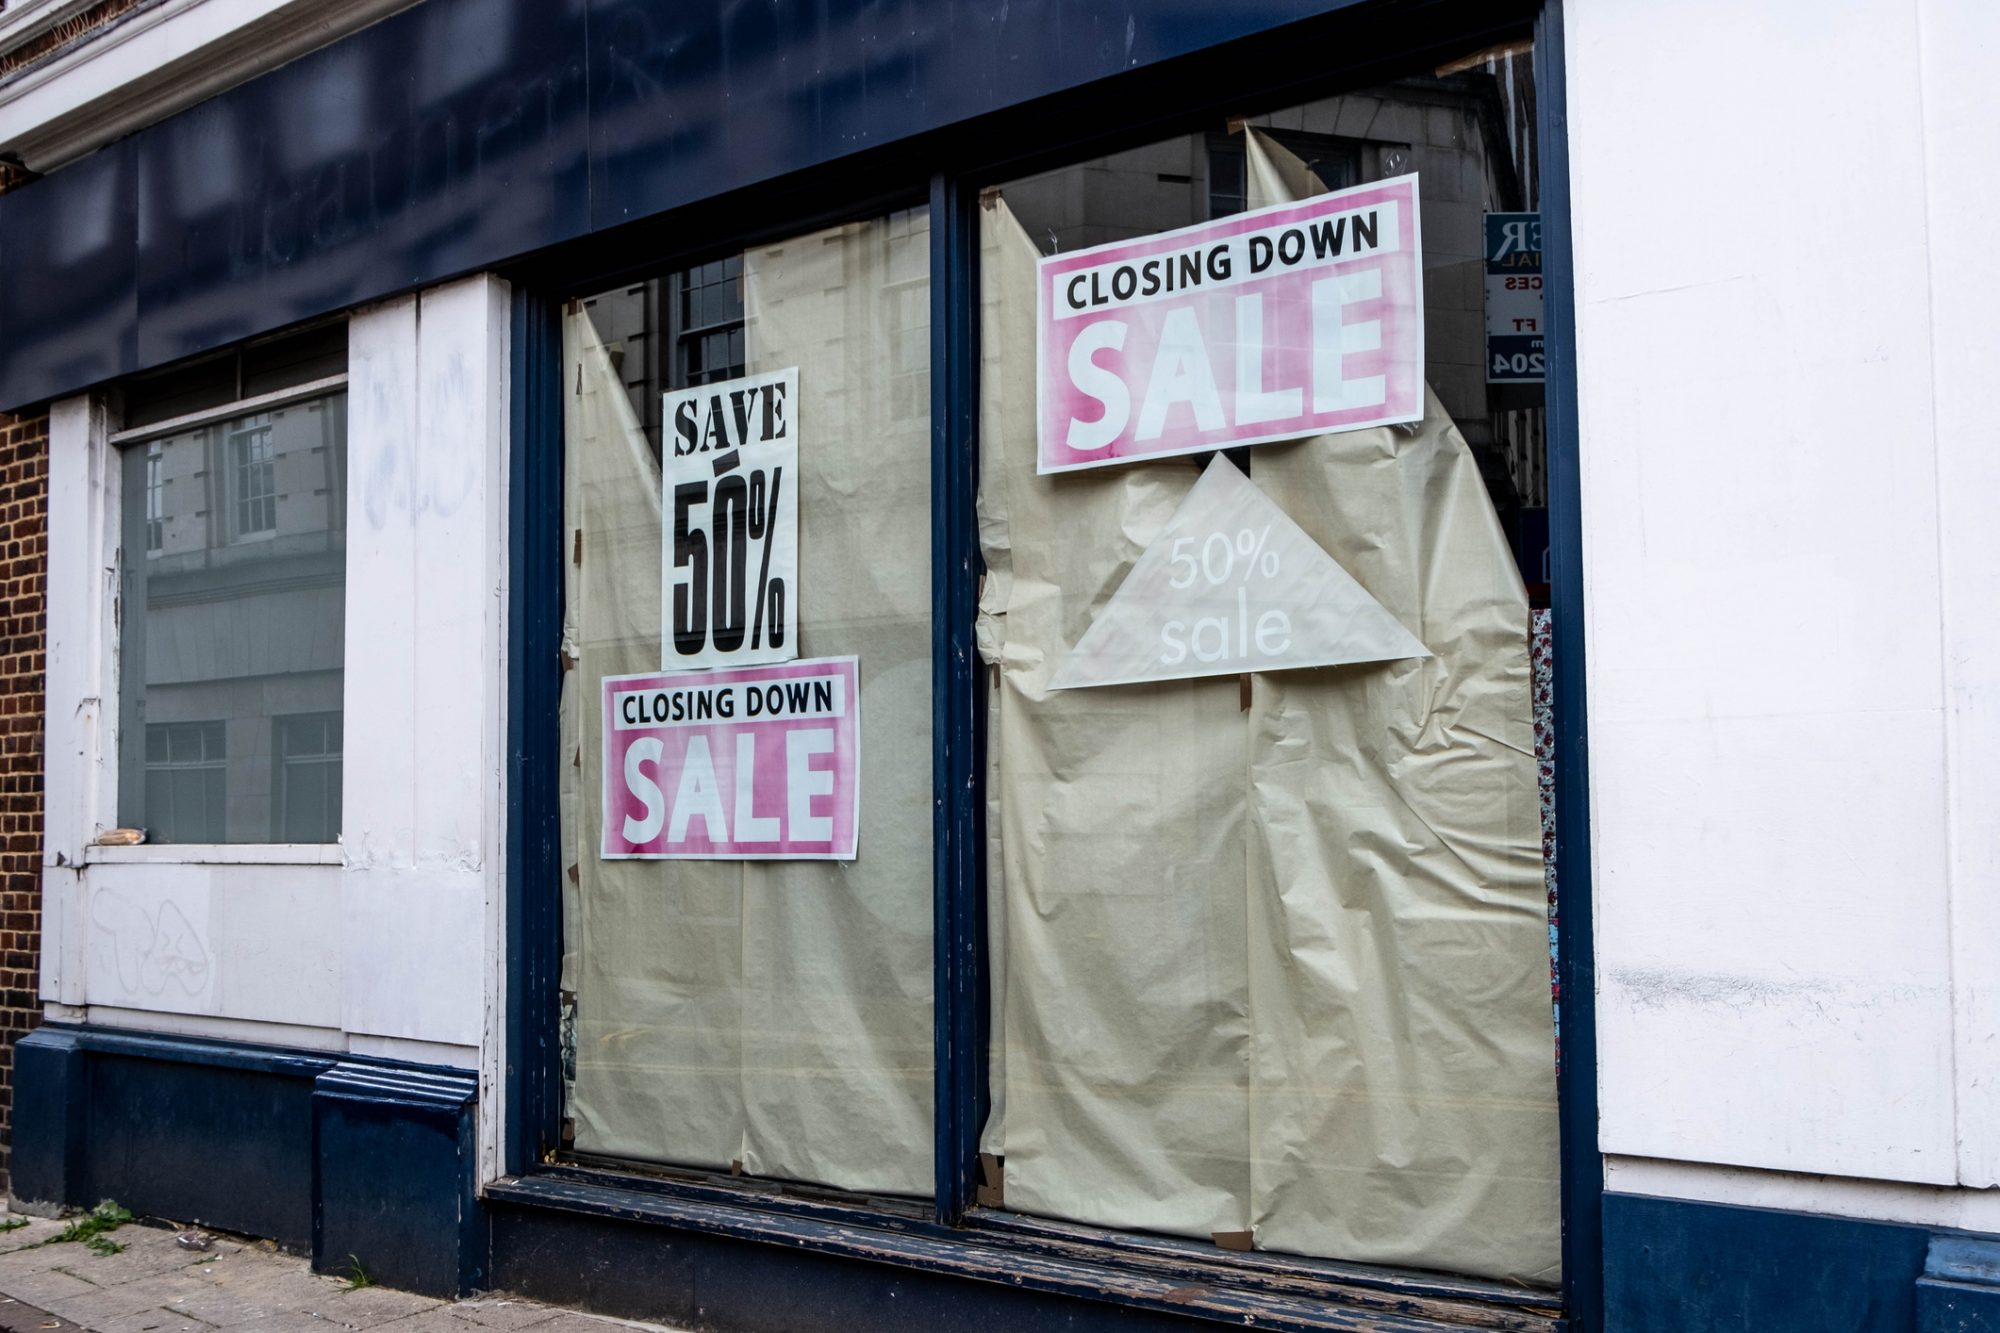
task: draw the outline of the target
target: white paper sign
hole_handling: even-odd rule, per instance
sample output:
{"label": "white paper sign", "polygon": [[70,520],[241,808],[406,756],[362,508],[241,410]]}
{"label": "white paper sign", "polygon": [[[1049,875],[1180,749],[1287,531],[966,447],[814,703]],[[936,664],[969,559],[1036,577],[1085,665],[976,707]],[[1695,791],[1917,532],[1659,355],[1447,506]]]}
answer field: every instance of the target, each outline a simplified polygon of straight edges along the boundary
{"label": "white paper sign", "polygon": [[662,670],[786,662],[799,656],[797,629],[797,368],[790,368],[667,393],[663,398],[664,445],[662,510],[672,527],[662,551]]}
{"label": "white paper sign", "polygon": [[1430,656],[1429,651],[1236,467],[1219,454],[1051,679],[1050,689],[1063,689]]}

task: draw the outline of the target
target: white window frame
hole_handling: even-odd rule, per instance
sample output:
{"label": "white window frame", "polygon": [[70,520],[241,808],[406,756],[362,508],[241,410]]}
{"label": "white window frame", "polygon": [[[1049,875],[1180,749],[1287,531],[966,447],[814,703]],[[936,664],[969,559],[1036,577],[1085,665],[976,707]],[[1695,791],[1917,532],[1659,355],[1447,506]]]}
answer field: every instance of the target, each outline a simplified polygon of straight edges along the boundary
{"label": "white window frame", "polygon": [[[46,859],[54,868],[141,864],[320,866],[339,863],[339,845],[267,843],[102,846],[95,840],[117,826],[120,581],[122,562],[123,453],[163,439],[346,389],[349,376],[341,373],[130,429],[113,428],[107,404],[96,398],[65,399],[51,410],[48,716],[51,721],[45,787]],[[236,541],[235,478],[225,481],[227,539]],[[70,715],[67,743],[58,749],[56,721]],[[63,523],[73,515],[85,519],[79,527]]]}

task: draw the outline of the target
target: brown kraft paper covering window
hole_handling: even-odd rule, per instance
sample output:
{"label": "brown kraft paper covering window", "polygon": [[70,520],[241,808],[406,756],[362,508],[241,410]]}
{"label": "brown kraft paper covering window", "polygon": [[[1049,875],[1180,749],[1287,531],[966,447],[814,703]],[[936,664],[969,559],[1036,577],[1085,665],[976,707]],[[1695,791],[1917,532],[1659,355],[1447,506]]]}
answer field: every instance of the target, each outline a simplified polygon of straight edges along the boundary
{"label": "brown kraft paper covering window", "polygon": [[[564,754],[579,746],[580,764],[563,770],[564,855],[581,873],[566,895],[564,988],[577,994],[574,1080],[567,1091],[578,1151],[707,1170],[795,1180],[859,1191],[928,1196],[933,1190],[930,692],[929,425],[924,327],[891,319],[891,307],[924,316],[925,225],[921,213],[833,228],[752,251],[744,259],[749,372],[799,367],[801,655],[860,656],[863,788],[858,860],[839,862],[607,861],[599,857],[601,743],[593,706],[603,676],[660,669],[661,473],[608,350],[583,312],[567,321],[567,521],[581,532],[582,563],[568,566],[566,645],[580,666],[564,676]],[[897,338],[917,350],[907,365],[893,353]]]}
{"label": "brown kraft paper covering window", "polygon": [[[988,566],[979,629],[981,651],[999,670],[990,712],[989,849],[994,1108],[981,1146],[1006,1160],[1006,1205],[1031,1213],[1195,1237],[1250,1231],[1257,1248],[1550,1283],[1558,1271],[1554,1060],[1524,592],[1472,456],[1433,395],[1420,428],[1357,431],[1255,449],[1253,480],[1434,653],[1433,658],[1254,676],[1245,711],[1237,677],[1051,692],[1045,683],[1200,474],[1186,459],[1042,478],[1035,474],[1034,244],[1000,199],[982,211],[984,317],[981,530]],[[1252,208],[1317,189],[1299,162],[1251,131]]]}

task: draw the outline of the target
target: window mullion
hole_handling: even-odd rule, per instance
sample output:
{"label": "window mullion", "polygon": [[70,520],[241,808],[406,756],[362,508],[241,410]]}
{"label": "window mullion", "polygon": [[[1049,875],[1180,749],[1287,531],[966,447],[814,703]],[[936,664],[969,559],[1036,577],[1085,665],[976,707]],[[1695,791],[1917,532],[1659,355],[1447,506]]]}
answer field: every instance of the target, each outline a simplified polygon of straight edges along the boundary
{"label": "window mullion", "polygon": [[983,897],[983,676],[973,639],[981,565],[975,515],[977,480],[977,301],[976,189],[939,174],[931,187],[931,381],[933,536],[934,861],[936,1206],[941,1220],[956,1223],[973,1200],[979,1134],[985,1108],[986,1008]]}

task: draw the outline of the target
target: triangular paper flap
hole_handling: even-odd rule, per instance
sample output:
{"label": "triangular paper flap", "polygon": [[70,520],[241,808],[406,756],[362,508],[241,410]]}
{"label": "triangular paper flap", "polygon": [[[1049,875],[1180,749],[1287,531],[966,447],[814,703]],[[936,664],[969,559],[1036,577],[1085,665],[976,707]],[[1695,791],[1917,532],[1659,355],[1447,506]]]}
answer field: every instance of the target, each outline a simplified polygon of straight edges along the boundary
{"label": "triangular paper flap", "polygon": [[1430,652],[1240,470],[1218,454],[1049,682],[1051,690],[1427,657]]}

